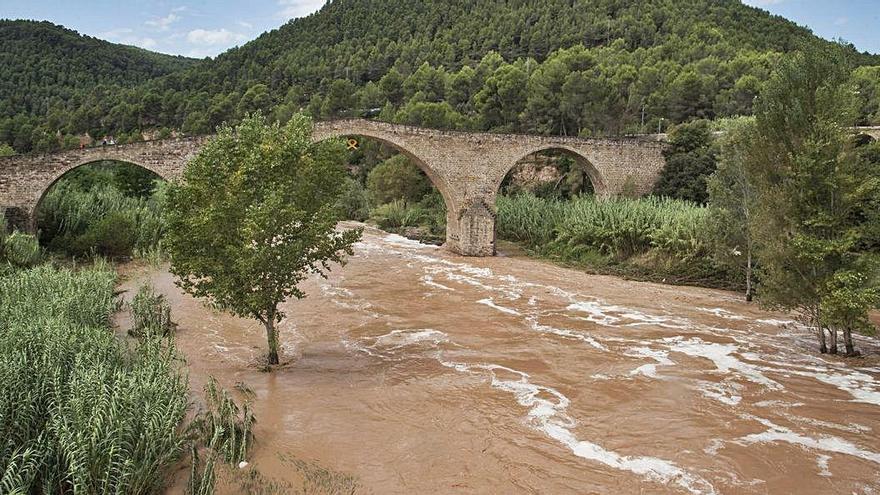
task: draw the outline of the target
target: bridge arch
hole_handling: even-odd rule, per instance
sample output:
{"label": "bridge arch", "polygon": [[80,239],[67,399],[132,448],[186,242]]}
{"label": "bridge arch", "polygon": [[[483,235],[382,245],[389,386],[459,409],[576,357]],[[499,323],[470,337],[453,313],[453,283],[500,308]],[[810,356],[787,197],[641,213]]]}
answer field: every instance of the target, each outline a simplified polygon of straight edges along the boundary
{"label": "bridge arch", "polygon": [[397,137],[393,133],[375,129],[365,126],[352,125],[348,126],[330,126],[319,123],[315,126],[312,140],[317,143],[325,140],[351,136],[363,137],[375,140],[391,147],[407,157],[423,171],[442,196],[448,211],[455,208],[450,186],[442,175],[425,159],[415,152],[413,146],[408,146],[404,139]]}
{"label": "bridge arch", "polygon": [[140,163],[127,158],[113,158],[111,155],[95,158],[91,158],[81,162],[73,162],[73,163],[54,170],[38,186],[37,193],[33,199],[30,211],[26,212],[29,229],[33,232],[37,232],[37,214],[42,203],[46,196],[52,189],[57,184],[66,176],[78,169],[87,166],[105,162],[111,162],[134,166],[147,171],[166,181],[171,179],[165,170]]}
{"label": "bridge arch", "polygon": [[494,190],[499,192],[505,177],[515,169],[517,165],[530,156],[545,152],[558,152],[575,160],[586,172],[593,187],[595,196],[604,197],[609,194],[606,182],[604,176],[594,163],[583,151],[567,145],[561,144],[547,144],[532,146],[520,151],[516,158],[496,181],[494,185]]}

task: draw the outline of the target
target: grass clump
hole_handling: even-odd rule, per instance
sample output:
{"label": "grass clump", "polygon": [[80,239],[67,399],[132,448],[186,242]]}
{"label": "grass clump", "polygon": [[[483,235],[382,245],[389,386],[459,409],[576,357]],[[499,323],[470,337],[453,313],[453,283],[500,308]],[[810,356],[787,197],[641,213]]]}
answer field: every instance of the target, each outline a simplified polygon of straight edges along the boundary
{"label": "grass clump", "polygon": [[[219,464],[223,463],[235,465],[246,460],[248,451],[253,444],[253,426],[256,421],[249,401],[245,401],[242,406],[238,405],[227,391],[219,386],[214,378],[210,377],[205,387],[205,409],[198,414],[190,425],[193,441],[190,446],[191,454],[191,471],[187,492],[192,495],[213,494]],[[238,389],[248,396],[252,395],[251,391],[242,385],[238,385]],[[206,454],[203,459],[199,452]]]}
{"label": "grass clump", "polygon": [[129,305],[131,311],[132,327],[129,331],[130,335],[139,337],[148,336],[165,336],[171,333],[174,327],[171,317],[171,308],[163,295],[156,293],[152,286],[144,284],[139,289]]}
{"label": "grass clump", "polygon": [[43,253],[38,241],[34,236],[16,231],[10,234],[0,237],[0,260],[4,261],[14,268],[30,268],[37,265],[42,261]]}

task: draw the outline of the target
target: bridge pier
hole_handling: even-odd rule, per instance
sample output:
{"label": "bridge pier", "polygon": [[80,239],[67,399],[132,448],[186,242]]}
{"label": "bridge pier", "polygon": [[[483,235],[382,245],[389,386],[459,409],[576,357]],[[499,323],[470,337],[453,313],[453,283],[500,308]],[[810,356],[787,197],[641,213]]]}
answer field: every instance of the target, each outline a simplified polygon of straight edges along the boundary
{"label": "bridge pier", "polygon": [[482,199],[473,202],[467,207],[454,214],[456,218],[455,224],[447,223],[447,239],[448,248],[454,252],[463,256],[478,257],[494,256],[496,252],[496,234],[495,230],[496,214],[494,208]]}
{"label": "bridge pier", "polygon": [[9,232],[16,230],[30,233],[34,233],[34,223],[32,220],[29,210],[26,208],[15,206],[10,206],[3,208],[2,214],[6,222],[6,227]]}

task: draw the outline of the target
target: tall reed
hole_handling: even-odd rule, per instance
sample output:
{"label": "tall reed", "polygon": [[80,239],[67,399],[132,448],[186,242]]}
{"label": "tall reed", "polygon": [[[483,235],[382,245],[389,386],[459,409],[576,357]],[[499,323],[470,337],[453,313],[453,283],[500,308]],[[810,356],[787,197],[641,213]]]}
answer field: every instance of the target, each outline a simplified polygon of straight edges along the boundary
{"label": "tall reed", "polygon": [[110,318],[120,305],[114,295],[115,273],[104,263],[74,272],[45,266],[16,272],[0,278],[0,493],[57,494],[99,494],[110,493],[143,494],[161,493],[169,469],[179,460],[186,443],[180,428],[187,405],[187,384],[181,373],[172,344],[159,338],[144,339],[131,347],[121,344],[110,329]]}
{"label": "tall reed", "polygon": [[705,256],[710,253],[711,241],[707,235],[708,209],[687,202],[653,197],[637,199],[619,198],[599,200],[591,196],[581,196],[570,201],[539,198],[529,194],[498,198],[498,233],[500,237],[528,243],[533,247],[551,247],[558,251],[577,252],[586,249],[593,250],[621,259],[655,250],[682,260]]}

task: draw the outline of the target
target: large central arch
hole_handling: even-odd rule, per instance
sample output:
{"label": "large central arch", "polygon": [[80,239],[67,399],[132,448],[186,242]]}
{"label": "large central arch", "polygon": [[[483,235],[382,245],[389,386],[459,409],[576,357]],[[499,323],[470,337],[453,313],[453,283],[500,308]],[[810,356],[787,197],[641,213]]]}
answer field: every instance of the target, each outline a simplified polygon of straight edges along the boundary
{"label": "large central arch", "polygon": [[437,144],[430,138],[427,143],[423,133],[415,132],[412,128],[379,122],[356,119],[315,123],[312,140],[317,142],[329,139],[351,136],[360,136],[376,140],[393,148],[406,156],[424,172],[441,195],[446,207],[446,247],[457,253],[467,255],[490,255],[494,253],[494,246],[484,246],[480,252],[467,249],[470,243],[462,240],[461,232],[462,218],[468,208],[463,204],[461,190],[452,180],[443,157],[437,157]]}

